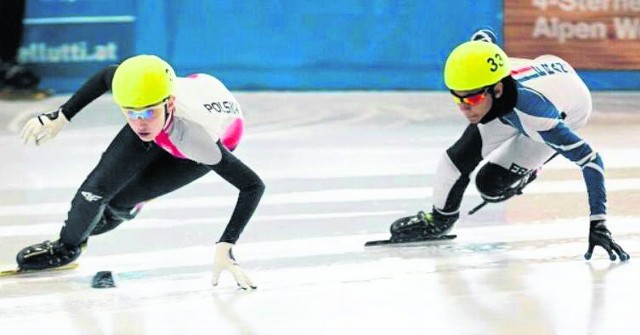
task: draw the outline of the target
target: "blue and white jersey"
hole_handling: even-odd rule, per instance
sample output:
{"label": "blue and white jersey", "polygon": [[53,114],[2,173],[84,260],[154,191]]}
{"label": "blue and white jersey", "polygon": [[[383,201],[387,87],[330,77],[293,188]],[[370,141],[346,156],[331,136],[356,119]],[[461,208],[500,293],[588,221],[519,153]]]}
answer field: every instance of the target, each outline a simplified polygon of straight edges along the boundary
{"label": "blue and white jersey", "polygon": [[512,111],[499,117],[500,121],[515,128],[522,134],[534,141],[544,143],[580,167],[588,190],[591,219],[604,218],[606,211],[606,193],[604,183],[604,167],[600,156],[573,130],[583,126],[590,116],[592,105],[591,96],[586,86],[567,62],[556,56],[547,55],[531,60],[513,59],[512,76],[517,82],[517,101]]}
{"label": "blue and white jersey", "polygon": [[[568,63],[556,56],[544,55],[533,60],[523,59],[511,59],[513,83],[509,82],[509,88],[504,86],[504,94],[512,97],[506,110],[496,110],[497,117],[477,124],[470,124],[460,138],[442,155],[437,168],[433,194],[433,205],[441,214],[452,215],[458,213],[464,191],[470,181],[470,175],[484,159],[502,168],[510,176],[504,176],[504,180],[521,177],[540,167],[557,153],[576,163],[582,170],[588,193],[591,219],[604,219],[606,211],[606,196],[603,163],[599,155],[574,131],[585,125],[592,111],[591,95],[587,87]],[[486,199],[497,196],[489,194],[479,187],[480,194]],[[503,183],[496,179],[492,183]]]}

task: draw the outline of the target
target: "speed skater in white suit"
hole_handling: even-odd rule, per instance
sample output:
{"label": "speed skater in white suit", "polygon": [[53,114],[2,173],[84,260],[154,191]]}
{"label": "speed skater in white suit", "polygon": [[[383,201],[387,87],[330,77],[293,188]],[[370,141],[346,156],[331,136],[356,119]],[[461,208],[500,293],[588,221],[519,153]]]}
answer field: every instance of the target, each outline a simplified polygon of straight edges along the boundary
{"label": "speed skater in white suit", "polygon": [[464,191],[470,182],[470,176],[483,160],[488,159],[477,171],[475,183],[485,203],[504,201],[520,193],[525,186],[536,178],[538,170],[555,156],[560,155],[573,162],[581,169],[587,189],[590,212],[589,221],[588,247],[584,257],[590,259],[596,245],[605,248],[611,260],[627,261],[630,257],[614,240],[606,224],[606,198],[604,164],[599,154],[574,131],[586,125],[592,110],[592,97],[587,87],[570,64],[557,56],[545,55],[532,60],[509,58],[496,43],[495,34],[490,30],[480,30],[474,34],[471,40],[456,47],[447,58],[444,71],[444,81],[460,111],[470,123],[462,135],[441,157],[436,172],[432,209],[427,212],[420,211],[417,215],[400,218],[391,225],[391,243],[396,243],[451,238],[450,232],[458,218]]}
{"label": "speed skater in white suit", "polygon": [[252,289],[256,287],[234,259],[232,249],[255,210],[266,188],[259,176],[231,153],[240,142],[244,130],[242,109],[236,99],[220,81],[210,75],[198,74],[184,78],[176,77],[173,68],[158,56],[140,55],[128,59],[118,66],[110,66],[95,74],[64,104],[56,111],[42,114],[28,121],[20,134],[25,142],[40,145],[51,139],[79,112],[93,100],[110,90],[116,103],[120,108],[127,122],[103,154],[98,164],[81,185],[72,201],[68,216],[57,241],[39,243],[25,248],[17,254],[19,269],[36,270],[64,266],[76,260],[80,255],[90,236],[104,233],[115,228],[124,221],[133,219],[145,202],[173,191],[213,171],[240,190],[235,208],[223,233],[216,245],[212,284],[217,285],[221,271],[230,270],[241,289]]}

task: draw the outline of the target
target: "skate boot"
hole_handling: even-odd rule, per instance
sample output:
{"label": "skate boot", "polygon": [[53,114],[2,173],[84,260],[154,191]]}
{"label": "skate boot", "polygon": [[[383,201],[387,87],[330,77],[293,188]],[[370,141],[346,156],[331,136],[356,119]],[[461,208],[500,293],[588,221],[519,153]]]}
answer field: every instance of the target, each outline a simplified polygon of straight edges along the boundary
{"label": "skate boot", "polygon": [[66,245],[58,240],[53,242],[47,241],[30,246],[23,249],[18,253],[16,258],[18,266],[21,270],[39,270],[64,266],[73,262],[80,256],[82,249],[86,244],[79,246]]}
{"label": "skate boot", "polygon": [[486,205],[490,203],[497,203],[505,201],[513,197],[514,196],[523,194],[523,190],[525,187],[536,179],[542,168],[537,168],[539,169],[534,170],[503,191],[502,193],[496,196],[491,196],[481,193],[480,195],[483,201],[467,213],[471,215],[475,213]]}
{"label": "skate boot", "polygon": [[497,36],[493,30],[489,28],[485,28],[477,30],[473,33],[470,39],[470,41],[483,41],[495,44],[497,43]]}
{"label": "skate boot", "polygon": [[122,222],[126,221],[131,220],[137,216],[146,202],[141,202],[133,208],[129,210],[117,210],[110,206],[106,206],[106,207],[101,218],[96,225],[96,226],[92,231],[90,235],[93,236],[102,234],[112,230],[119,226]]}
{"label": "skate boot", "polygon": [[519,181],[514,188],[515,194],[517,195],[521,195],[525,187],[532,182],[537,179],[538,174],[541,172],[541,168],[532,171]]}
{"label": "skate boot", "polygon": [[431,213],[426,213],[420,210],[416,215],[399,219],[392,224],[390,228],[391,234],[391,242],[398,243],[438,239],[444,236],[452,229],[454,224],[459,217],[459,213],[449,214],[443,214],[434,208]]}
{"label": "skate boot", "polygon": [[525,187],[536,179],[540,169],[536,169],[526,175],[509,187],[505,189],[502,193],[496,196],[491,196],[483,194],[480,194],[484,201],[491,203],[496,203],[506,201],[514,196],[523,194],[523,190]]}

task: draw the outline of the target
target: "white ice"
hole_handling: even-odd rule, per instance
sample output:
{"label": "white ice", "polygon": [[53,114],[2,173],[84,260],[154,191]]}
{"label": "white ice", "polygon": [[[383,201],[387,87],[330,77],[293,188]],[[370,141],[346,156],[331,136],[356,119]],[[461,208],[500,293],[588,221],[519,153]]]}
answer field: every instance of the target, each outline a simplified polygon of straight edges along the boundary
{"label": "white ice", "polygon": [[[236,191],[213,173],[170,195],[150,202],[138,218],[107,234],[92,238],[77,270],[0,278],[0,334],[308,334],[636,334],[640,323],[636,315],[640,298],[639,244],[640,150],[638,146],[639,94],[597,93],[594,121],[580,133],[602,154],[608,171],[607,188],[613,199],[627,199],[610,204],[608,223],[616,238],[633,257],[625,264],[609,261],[604,251],[598,249],[592,261],[584,261],[588,223],[585,189],[577,167],[559,158],[546,167],[540,179],[513,203],[528,203],[537,212],[556,207],[571,196],[579,200],[571,214],[541,220],[524,212],[514,220],[508,204],[491,204],[472,216],[463,216],[454,231],[459,237],[451,241],[404,247],[362,247],[367,240],[386,238],[389,224],[398,217],[429,208],[436,162],[442,151],[455,141],[466,124],[445,94],[408,92],[386,93],[238,93],[238,99],[244,107],[248,125],[247,134],[236,154],[263,178],[268,189],[257,212],[234,250],[235,256],[259,288],[253,292],[239,291],[230,275],[224,275],[218,287],[210,286],[214,244],[224,227],[235,203]],[[40,147],[22,146],[16,133],[28,116],[55,108],[67,97],[58,97],[40,102],[0,102],[0,156],[0,267],[13,268],[15,253],[25,245],[56,238],[76,188],[95,165],[103,150],[125,121],[106,96],[91,104],[50,144]],[[100,290],[89,287],[93,274],[104,269],[114,272],[118,288]],[[462,207],[466,212],[481,200],[471,184]]]}

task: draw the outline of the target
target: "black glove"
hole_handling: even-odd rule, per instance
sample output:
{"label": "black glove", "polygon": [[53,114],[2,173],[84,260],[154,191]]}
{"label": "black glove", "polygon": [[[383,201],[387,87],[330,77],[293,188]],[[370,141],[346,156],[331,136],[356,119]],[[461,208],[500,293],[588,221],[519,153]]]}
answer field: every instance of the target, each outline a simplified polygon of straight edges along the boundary
{"label": "black glove", "polygon": [[589,243],[588,250],[584,256],[588,261],[591,257],[595,246],[600,246],[608,252],[610,260],[615,261],[616,259],[616,254],[620,257],[620,261],[626,261],[630,259],[630,257],[613,239],[610,232],[605,225],[605,220],[594,220],[590,222]]}

